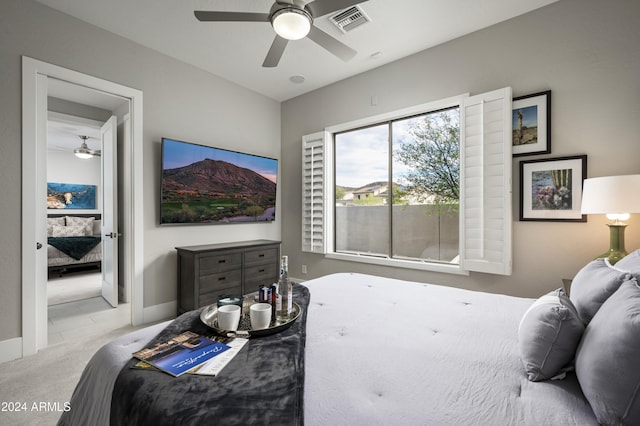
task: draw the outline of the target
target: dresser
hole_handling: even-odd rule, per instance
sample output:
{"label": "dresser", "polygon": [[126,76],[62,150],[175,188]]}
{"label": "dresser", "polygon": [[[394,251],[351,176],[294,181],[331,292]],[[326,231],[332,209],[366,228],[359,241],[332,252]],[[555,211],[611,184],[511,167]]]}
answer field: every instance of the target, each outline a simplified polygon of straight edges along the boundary
{"label": "dresser", "polygon": [[279,274],[280,242],[269,240],[254,240],[242,242],[176,247],[178,258],[178,314],[216,303],[219,295],[242,295],[256,291],[261,284],[268,285],[278,281]]}

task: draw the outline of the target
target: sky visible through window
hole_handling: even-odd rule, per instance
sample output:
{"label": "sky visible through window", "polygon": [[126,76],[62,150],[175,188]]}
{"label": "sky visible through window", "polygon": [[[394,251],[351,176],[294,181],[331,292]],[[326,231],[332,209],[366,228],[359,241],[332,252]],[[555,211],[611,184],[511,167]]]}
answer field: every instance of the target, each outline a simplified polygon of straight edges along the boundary
{"label": "sky visible through window", "polygon": [[[374,182],[389,181],[389,123],[379,125],[338,134],[336,136],[335,152],[336,184],[343,187],[358,188]],[[409,133],[410,124],[423,117],[415,117],[393,122],[394,151],[398,145],[411,141],[412,137]],[[393,182],[403,184],[402,175],[410,169],[401,163],[393,162]]]}

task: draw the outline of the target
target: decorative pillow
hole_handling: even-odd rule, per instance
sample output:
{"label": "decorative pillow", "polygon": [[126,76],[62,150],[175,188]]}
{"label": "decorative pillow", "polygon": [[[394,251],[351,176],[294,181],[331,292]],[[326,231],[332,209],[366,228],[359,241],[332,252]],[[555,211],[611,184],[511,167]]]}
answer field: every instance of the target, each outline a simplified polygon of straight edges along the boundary
{"label": "decorative pillow", "polygon": [[83,236],[89,236],[93,235],[93,224],[95,219],[92,217],[84,217],[66,216],[66,220],[67,226],[83,226],[85,230]]}
{"label": "decorative pillow", "polygon": [[69,237],[86,236],[86,230],[84,226],[73,225],[65,226],[53,225],[52,237]]}
{"label": "decorative pillow", "polygon": [[575,363],[576,374],[584,395],[589,402],[600,424],[607,425],[640,425],[640,370],[639,366],[640,353],[640,289],[636,280],[633,278],[624,282],[620,287],[602,306],[587,327],[577,351]]}
{"label": "decorative pillow", "polygon": [[540,298],[526,311],[521,320],[518,333],[520,355],[530,381],[540,381],[552,378],[560,373],[573,359],[584,330],[584,325],[571,301],[561,288]]}
{"label": "decorative pillow", "polygon": [[53,226],[56,225],[61,226],[65,226],[66,224],[65,217],[55,217],[53,218],[47,218],[47,236],[52,236],[53,230]]}
{"label": "decorative pillow", "polygon": [[628,273],[617,268],[612,268],[606,259],[602,258],[590,262],[578,272],[572,282],[570,298],[584,323],[588,324],[596,313],[602,304],[619,288],[621,283],[627,279]]}
{"label": "decorative pillow", "polygon": [[621,259],[615,264],[615,268],[626,271],[632,274],[637,278],[640,278],[640,249],[629,254]]}

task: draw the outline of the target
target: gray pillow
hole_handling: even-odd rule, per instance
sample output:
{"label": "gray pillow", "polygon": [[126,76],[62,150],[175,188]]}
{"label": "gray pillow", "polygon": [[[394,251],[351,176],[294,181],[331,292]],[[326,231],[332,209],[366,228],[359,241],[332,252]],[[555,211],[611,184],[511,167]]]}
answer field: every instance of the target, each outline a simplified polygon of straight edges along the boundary
{"label": "gray pillow", "polygon": [[619,287],[622,282],[628,277],[628,273],[610,266],[607,260],[602,258],[590,262],[578,272],[572,282],[570,298],[584,323],[588,324],[601,306]]}
{"label": "gray pillow", "polygon": [[561,288],[540,298],[526,311],[521,320],[518,333],[520,355],[528,377],[529,381],[540,381],[552,378],[560,373],[573,359],[584,330],[584,325],[571,301]]}
{"label": "gray pillow", "polygon": [[640,425],[640,370],[639,366],[640,354],[640,290],[634,277],[623,283],[620,287],[603,305],[586,328],[581,342],[578,348],[575,361],[576,374],[584,395],[589,402],[599,423],[606,425]]}
{"label": "gray pillow", "polygon": [[631,253],[624,257],[615,264],[615,268],[629,272],[635,276],[636,278],[640,277],[640,249]]}

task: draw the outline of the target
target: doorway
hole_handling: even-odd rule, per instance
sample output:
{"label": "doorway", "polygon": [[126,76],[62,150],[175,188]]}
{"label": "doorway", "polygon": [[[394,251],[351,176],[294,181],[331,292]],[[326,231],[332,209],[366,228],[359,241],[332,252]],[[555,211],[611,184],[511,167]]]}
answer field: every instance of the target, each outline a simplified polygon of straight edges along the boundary
{"label": "doorway", "polygon": [[140,91],[29,58],[23,56],[23,143],[22,210],[23,214],[22,245],[22,286],[23,290],[22,305],[23,317],[22,356],[30,355],[47,346],[47,265],[46,250],[42,250],[46,241],[46,205],[42,201],[46,196],[46,134],[47,100],[55,91],[56,82],[65,82],[68,87],[83,93],[86,105],[91,105],[95,98],[116,98],[127,105],[127,119],[122,130],[125,135],[122,153],[123,199],[121,226],[114,230],[104,230],[111,234],[122,234],[122,249],[123,265],[122,280],[130,289],[131,307],[130,324],[137,325],[143,324],[142,204],[132,196],[142,190],[142,95]]}
{"label": "doorway", "polygon": [[[47,265],[48,345],[61,343],[80,335],[89,335],[95,332],[95,324],[99,324],[101,330],[107,331],[131,324],[131,309],[126,297],[128,289],[118,297],[117,280],[117,244],[107,245],[113,240],[102,232],[106,209],[117,197],[113,185],[106,185],[109,170],[118,170],[114,166],[117,141],[112,138],[102,139],[103,128],[109,125],[109,132],[119,133],[120,145],[125,132],[116,132],[118,120],[123,128],[125,118],[116,115],[128,114],[128,100],[108,99],[98,102],[74,97],[74,101],[65,100],[67,84],[50,78],[48,88],[47,160]],[[99,105],[109,108],[111,104],[118,108],[114,111],[100,108]],[[83,91],[72,88],[79,96]],[[89,105],[78,101],[95,103]]]}

